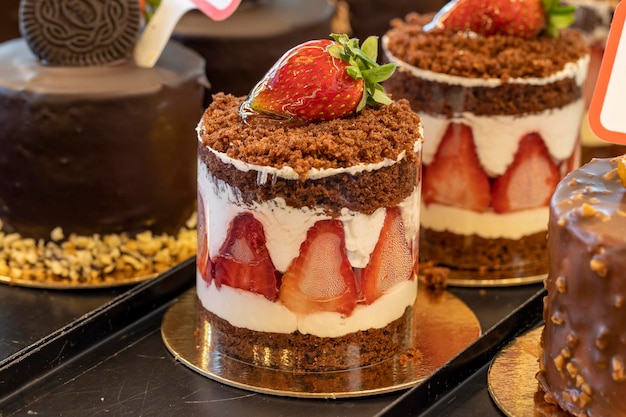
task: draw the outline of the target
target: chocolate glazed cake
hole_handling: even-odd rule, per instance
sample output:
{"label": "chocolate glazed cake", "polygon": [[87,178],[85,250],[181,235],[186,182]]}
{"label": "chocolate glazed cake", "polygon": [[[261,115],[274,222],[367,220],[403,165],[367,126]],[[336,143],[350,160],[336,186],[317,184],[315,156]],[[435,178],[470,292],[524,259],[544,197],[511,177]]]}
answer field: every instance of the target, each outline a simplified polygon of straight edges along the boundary
{"label": "chocolate glazed cake", "polygon": [[594,160],[566,176],[556,189],[550,205],[549,242],[550,271],[546,283],[547,291],[544,313],[545,325],[542,336],[543,353],[540,357],[540,370],[538,378],[548,401],[577,416],[617,416],[626,414],[626,346],[624,342],[626,315],[626,288],[624,277],[626,266],[626,190],[618,176],[617,159],[594,159]]}
{"label": "chocolate glazed cake", "polygon": [[151,276],[193,255],[196,247],[180,237],[196,227],[186,223],[194,218],[196,199],[194,128],[202,111],[202,100],[205,88],[204,60],[196,53],[174,42],[169,43],[153,68],[139,68],[130,57],[139,29],[140,16],[138,2],[122,0],[58,2],[54,0],[23,0],[20,7],[20,28],[23,38],[0,44],[0,225],[0,277],[27,283],[101,284],[105,281]]}
{"label": "chocolate glazed cake", "polygon": [[19,29],[18,14],[20,0],[4,0],[0,6],[0,42],[20,37]]}

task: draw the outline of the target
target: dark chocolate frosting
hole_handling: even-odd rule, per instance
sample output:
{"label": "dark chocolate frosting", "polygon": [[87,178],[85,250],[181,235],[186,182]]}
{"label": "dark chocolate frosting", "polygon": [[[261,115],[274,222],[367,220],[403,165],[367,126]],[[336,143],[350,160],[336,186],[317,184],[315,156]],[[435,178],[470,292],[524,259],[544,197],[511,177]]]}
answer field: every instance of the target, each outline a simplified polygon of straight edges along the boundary
{"label": "dark chocolate frosting", "polygon": [[550,269],[546,284],[548,295],[545,300],[544,318],[546,323],[542,336],[543,353],[540,358],[541,368],[538,378],[548,396],[566,410],[578,416],[611,416],[626,415],[626,282],[624,275],[626,268],[626,188],[620,184],[616,160],[608,158],[593,160],[579,169],[568,174],[558,186],[552,198],[548,235]]}
{"label": "dark chocolate frosting", "polygon": [[20,36],[19,27],[19,10],[20,0],[3,0],[0,4],[0,42],[4,42],[4,41],[17,38]]}
{"label": "dark chocolate frosting", "polygon": [[71,233],[81,234],[131,232],[149,229],[156,233],[177,231],[194,211],[196,196],[196,125],[201,116],[205,79],[203,59],[192,51],[171,41],[154,68],[140,68],[130,61],[99,67],[52,67],[40,65],[24,40],[13,40],[0,45],[0,189],[0,216],[6,232],[18,232],[26,237],[49,238],[52,229],[60,225],[67,236]]}

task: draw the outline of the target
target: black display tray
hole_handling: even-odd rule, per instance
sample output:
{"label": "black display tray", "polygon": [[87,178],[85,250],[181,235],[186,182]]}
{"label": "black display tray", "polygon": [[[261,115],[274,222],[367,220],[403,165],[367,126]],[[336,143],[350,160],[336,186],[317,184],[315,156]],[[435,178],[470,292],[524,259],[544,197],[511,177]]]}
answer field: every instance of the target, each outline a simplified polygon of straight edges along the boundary
{"label": "black display tray", "polygon": [[75,290],[60,291],[0,286],[3,315],[0,330],[0,340],[3,346],[13,345],[15,349],[5,348],[0,363],[0,399],[11,395],[22,387],[31,383],[46,373],[54,371],[77,355],[102,342],[112,335],[170,301],[195,282],[195,258],[191,258],[167,272],[133,287],[94,291],[86,290],[79,291]]}
{"label": "black display tray", "polygon": [[29,288],[0,284],[1,315],[0,322],[0,364],[14,355],[64,326],[97,309],[128,290],[128,287],[118,288],[101,289],[94,291],[64,291]]}
{"label": "black display tray", "polygon": [[[288,398],[250,392],[221,384],[194,372],[174,359],[163,343],[160,331],[162,316],[176,298],[195,284],[195,263],[191,259],[164,274],[122,292],[105,303],[17,352],[0,363],[0,408],[2,417],[28,415],[90,416],[206,416],[210,415],[299,416],[326,416],[467,415],[502,416],[489,399],[487,389],[486,368],[493,355],[505,344],[532,324],[540,321],[543,290],[541,283],[517,287],[475,288],[448,288],[450,292],[464,301],[476,313],[484,333],[476,342],[418,386],[398,393],[338,400]],[[84,292],[69,297],[85,297]]]}

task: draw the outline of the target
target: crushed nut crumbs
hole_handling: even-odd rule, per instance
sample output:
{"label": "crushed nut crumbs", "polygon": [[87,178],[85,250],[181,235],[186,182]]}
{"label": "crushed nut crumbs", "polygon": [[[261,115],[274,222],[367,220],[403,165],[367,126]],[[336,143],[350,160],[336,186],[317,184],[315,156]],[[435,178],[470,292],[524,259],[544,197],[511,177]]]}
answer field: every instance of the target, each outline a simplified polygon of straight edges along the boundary
{"label": "crushed nut crumbs", "polygon": [[73,234],[64,240],[63,232],[59,227],[52,230],[50,241],[26,238],[17,233],[6,233],[2,231],[3,224],[0,220],[0,276],[9,278],[10,283],[29,284],[55,287],[113,285],[130,282],[138,278],[147,278],[164,271],[196,254],[197,234],[196,230],[197,214],[194,213],[177,235],[154,235],[149,230],[133,236],[118,234],[83,236]]}

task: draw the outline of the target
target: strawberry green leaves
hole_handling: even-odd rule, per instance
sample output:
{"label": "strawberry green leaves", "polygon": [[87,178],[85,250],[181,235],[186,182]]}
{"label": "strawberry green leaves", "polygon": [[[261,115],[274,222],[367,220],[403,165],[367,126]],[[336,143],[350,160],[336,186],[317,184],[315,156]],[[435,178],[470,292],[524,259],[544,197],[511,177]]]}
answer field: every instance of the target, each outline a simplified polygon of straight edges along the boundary
{"label": "strawberry green leaves", "polygon": [[378,38],[373,36],[367,38],[359,48],[358,39],[352,38],[351,40],[346,34],[332,34],[331,36],[338,44],[331,45],[328,49],[329,55],[343,60],[350,64],[346,69],[349,75],[356,80],[361,79],[364,81],[364,85],[365,91],[356,109],[357,112],[363,109],[366,105],[375,106],[381,104],[386,105],[391,103],[391,100],[382,87],[380,83],[391,77],[395,70],[396,65],[392,63],[385,64],[381,66],[377,62],[378,50]]}
{"label": "strawberry green leaves", "polygon": [[561,5],[559,0],[542,0],[542,4],[547,16],[547,21],[545,30],[548,35],[554,37],[558,37],[559,31],[572,25],[575,19],[575,14],[576,6],[572,5]]}

